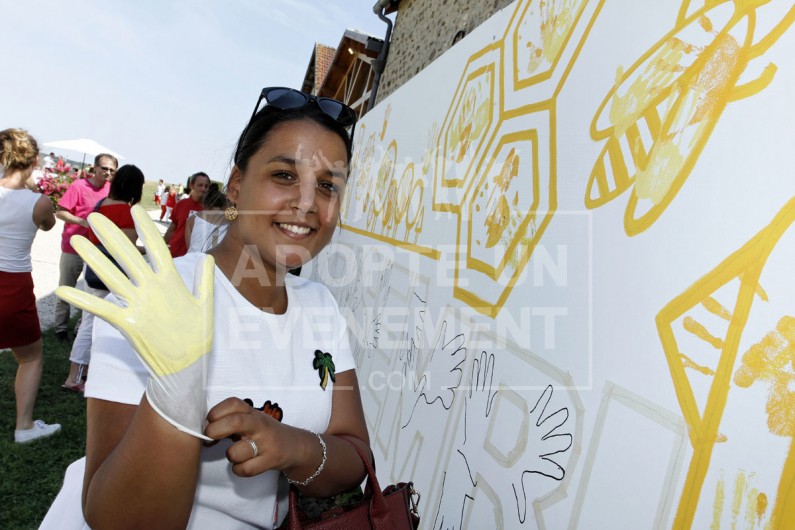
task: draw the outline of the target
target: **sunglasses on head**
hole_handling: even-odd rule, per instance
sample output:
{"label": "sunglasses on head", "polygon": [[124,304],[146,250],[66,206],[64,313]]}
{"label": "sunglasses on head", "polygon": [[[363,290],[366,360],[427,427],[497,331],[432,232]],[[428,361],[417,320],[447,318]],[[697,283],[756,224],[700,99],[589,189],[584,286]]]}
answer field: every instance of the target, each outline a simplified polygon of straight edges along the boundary
{"label": "sunglasses on head", "polygon": [[357,116],[353,109],[339,101],[328,97],[317,97],[288,87],[267,87],[262,90],[249,123],[249,125],[258,111],[262,100],[266,101],[267,105],[283,110],[301,109],[314,102],[322,112],[344,127],[351,127],[350,136],[352,140]]}

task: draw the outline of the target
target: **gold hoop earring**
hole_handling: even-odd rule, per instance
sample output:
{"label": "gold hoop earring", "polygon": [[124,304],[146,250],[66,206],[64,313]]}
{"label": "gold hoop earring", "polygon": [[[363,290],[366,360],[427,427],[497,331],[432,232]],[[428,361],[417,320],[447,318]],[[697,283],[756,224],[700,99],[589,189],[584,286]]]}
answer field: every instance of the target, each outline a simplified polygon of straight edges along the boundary
{"label": "gold hoop earring", "polygon": [[238,210],[237,209],[234,205],[227,207],[224,212],[224,216],[228,221],[232,221],[236,220],[239,214]]}

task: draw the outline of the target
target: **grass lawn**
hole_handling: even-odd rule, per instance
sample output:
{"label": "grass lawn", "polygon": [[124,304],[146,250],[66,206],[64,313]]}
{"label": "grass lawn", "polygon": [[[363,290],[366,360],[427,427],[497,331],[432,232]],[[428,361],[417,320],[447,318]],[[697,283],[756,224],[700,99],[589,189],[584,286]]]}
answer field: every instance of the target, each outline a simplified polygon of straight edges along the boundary
{"label": "grass lawn", "polygon": [[155,205],[154,197],[158,184],[157,182],[150,182],[148,181],[144,183],[141,205],[144,209],[149,210],[159,209],[159,206]]}
{"label": "grass lawn", "polygon": [[4,351],[0,357],[0,465],[4,476],[0,483],[0,499],[4,499],[0,508],[0,528],[7,529],[37,528],[61,486],[66,467],[85,454],[85,401],[82,395],[60,389],[68,373],[71,344],[56,342],[52,329],[43,333],[44,349],[44,366],[41,384],[33,419],[41,419],[48,423],[59,423],[63,426],[60,432],[51,437],[26,444],[14,444],[13,432],[15,425],[14,381],[17,365],[10,351]]}

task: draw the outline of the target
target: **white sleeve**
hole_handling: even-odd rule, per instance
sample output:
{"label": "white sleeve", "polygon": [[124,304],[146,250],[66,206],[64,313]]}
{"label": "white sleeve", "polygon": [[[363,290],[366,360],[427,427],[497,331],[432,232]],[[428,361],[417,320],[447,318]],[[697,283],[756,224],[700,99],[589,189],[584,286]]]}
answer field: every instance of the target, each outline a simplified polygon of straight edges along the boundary
{"label": "white sleeve", "polygon": [[144,393],[149,376],[148,372],[128,342],[118,331],[105,321],[96,316],[94,320],[90,367],[84,395],[88,398],[96,398],[118,403],[138,405]]}
{"label": "white sleeve", "polygon": [[335,358],[335,369],[336,373],[341,373],[350,370],[355,370],[356,368],[350,343],[348,324],[345,318],[341,312],[337,303],[331,294],[327,291],[332,304],[336,312],[336,317],[338,320],[338,349]]}

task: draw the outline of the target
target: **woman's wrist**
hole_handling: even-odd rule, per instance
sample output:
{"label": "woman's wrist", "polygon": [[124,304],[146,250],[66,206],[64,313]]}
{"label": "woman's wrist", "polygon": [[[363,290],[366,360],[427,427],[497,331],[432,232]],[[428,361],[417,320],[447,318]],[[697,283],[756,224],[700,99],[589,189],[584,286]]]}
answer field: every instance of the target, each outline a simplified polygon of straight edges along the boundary
{"label": "woman's wrist", "polygon": [[[315,441],[319,446],[322,451],[322,455],[319,463],[312,473],[305,478],[296,475],[297,471],[294,469],[289,471],[284,469],[283,473],[290,484],[303,487],[308,485],[314,481],[322,472],[325,467],[327,461],[328,451],[326,443],[322,436],[318,433],[312,433],[316,439]],[[296,468],[305,468],[306,466],[299,464]],[[310,453],[315,455],[316,449]]]}

